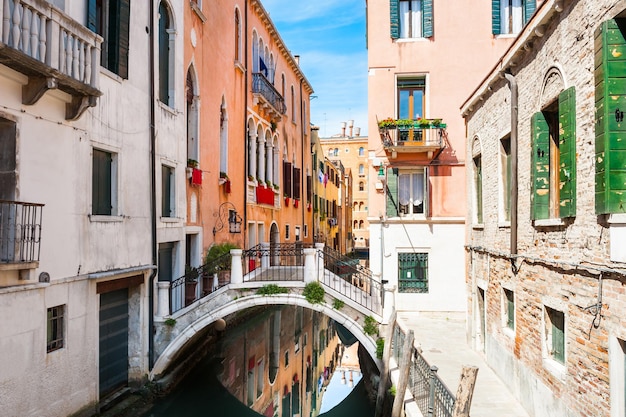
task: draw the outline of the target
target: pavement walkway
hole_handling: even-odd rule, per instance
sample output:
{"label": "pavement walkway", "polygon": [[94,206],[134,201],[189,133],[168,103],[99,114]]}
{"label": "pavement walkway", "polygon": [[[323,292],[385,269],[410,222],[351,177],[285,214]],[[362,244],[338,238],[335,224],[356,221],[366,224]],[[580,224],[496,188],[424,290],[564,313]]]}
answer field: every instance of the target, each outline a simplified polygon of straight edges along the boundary
{"label": "pavement walkway", "polygon": [[475,366],[479,368],[470,411],[471,417],[530,417],[527,413],[502,381],[487,364],[481,355],[469,347],[466,340],[466,328],[465,313],[419,313],[399,312],[397,319],[402,328],[413,330],[415,337],[415,345],[421,347],[423,355],[430,365],[438,366],[438,374],[454,395],[458,388],[462,367],[466,365]]}

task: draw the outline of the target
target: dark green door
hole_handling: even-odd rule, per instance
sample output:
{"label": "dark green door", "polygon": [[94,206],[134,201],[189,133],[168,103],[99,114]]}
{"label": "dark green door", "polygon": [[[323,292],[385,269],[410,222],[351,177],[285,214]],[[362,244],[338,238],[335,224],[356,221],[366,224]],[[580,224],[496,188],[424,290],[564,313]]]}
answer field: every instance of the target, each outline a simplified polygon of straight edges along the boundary
{"label": "dark green door", "polygon": [[128,288],[100,294],[99,333],[99,376],[100,398],[104,397],[120,388],[127,386],[128,378]]}

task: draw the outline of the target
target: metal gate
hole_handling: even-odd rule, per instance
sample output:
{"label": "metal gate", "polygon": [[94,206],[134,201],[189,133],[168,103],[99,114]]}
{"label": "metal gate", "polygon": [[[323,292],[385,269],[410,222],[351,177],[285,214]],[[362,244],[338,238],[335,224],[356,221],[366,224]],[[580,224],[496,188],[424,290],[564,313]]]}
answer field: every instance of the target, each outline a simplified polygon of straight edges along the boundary
{"label": "metal gate", "polygon": [[99,376],[100,398],[104,397],[120,388],[127,386],[128,382],[128,335],[129,331],[128,308],[128,288],[121,289],[100,294],[99,331]]}

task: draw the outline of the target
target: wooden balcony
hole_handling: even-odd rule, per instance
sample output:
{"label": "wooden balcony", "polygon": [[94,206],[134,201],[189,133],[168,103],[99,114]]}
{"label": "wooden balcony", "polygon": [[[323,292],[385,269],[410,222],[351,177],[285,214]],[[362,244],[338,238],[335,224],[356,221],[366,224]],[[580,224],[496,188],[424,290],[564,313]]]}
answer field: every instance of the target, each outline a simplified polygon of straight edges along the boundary
{"label": "wooden balcony", "polygon": [[72,101],[66,105],[66,120],[77,120],[88,107],[95,106],[97,97],[102,94],[98,89],[98,82],[100,67],[100,51],[102,38],[82,25],[48,2],[41,0],[0,0],[0,63],[28,77],[28,83],[22,87],[22,104],[33,105],[50,89],[59,89],[72,96]]}
{"label": "wooden balcony", "polygon": [[428,157],[432,158],[435,152],[445,148],[445,142],[444,137],[446,124],[441,123],[439,119],[427,120],[405,121],[402,124],[388,119],[379,123],[379,132],[385,151],[392,154],[392,158],[397,153],[428,153]]}

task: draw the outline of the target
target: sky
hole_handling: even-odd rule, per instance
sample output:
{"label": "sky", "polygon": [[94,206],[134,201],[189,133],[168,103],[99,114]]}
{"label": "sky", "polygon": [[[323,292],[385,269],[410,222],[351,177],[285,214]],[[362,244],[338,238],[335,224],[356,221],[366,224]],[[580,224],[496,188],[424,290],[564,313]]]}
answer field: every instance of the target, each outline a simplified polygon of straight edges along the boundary
{"label": "sky", "polygon": [[292,54],[300,56],[300,66],[314,91],[310,106],[311,122],[320,128],[319,133],[320,137],[328,137],[341,132],[341,122],[354,121],[354,127],[361,127],[361,136],[367,136],[367,58],[365,24],[365,0],[319,0],[315,1],[291,0],[262,0],[262,4],[269,14],[281,37]]}

